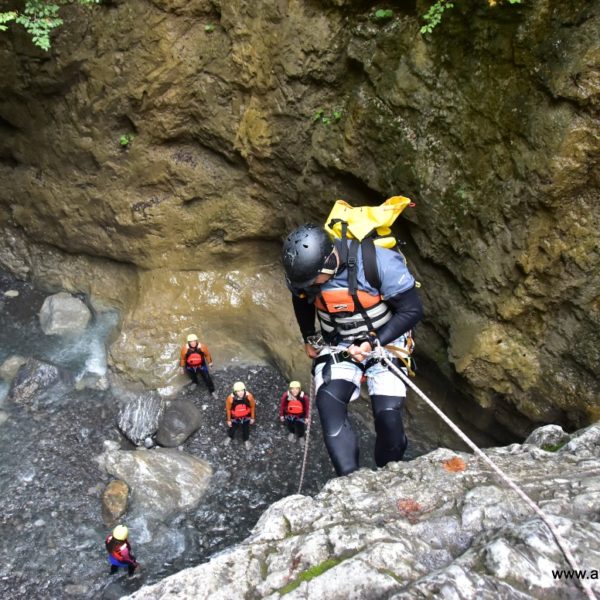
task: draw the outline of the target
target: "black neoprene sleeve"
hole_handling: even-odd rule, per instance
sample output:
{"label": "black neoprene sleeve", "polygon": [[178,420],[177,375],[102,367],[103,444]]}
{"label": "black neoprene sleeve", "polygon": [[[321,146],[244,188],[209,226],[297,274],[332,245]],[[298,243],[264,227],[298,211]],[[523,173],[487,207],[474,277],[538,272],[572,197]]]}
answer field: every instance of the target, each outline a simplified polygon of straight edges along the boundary
{"label": "black neoprene sleeve", "polygon": [[386,303],[390,308],[393,314],[392,319],[389,321],[377,332],[380,343],[385,345],[391,342],[415,326],[417,322],[421,320],[423,316],[423,306],[415,286],[409,290],[385,300]]}
{"label": "black neoprene sleeve", "polygon": [[295,295],[292,295],[293,306],[296,318],[305,343],[307,341],[307,337],[315,334],[315,308],[314,303],[309,303],[306,298],[301,298]]}

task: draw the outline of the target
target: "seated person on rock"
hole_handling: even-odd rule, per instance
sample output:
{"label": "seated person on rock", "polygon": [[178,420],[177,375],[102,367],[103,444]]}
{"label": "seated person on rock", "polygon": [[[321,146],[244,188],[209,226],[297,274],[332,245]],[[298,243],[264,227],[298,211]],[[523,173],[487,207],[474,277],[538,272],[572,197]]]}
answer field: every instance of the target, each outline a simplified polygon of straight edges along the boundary
{"label": "seated person on rock", "polygon": [[182,347],[180,355],[180,365],[182,374],[187,372],[190,377],[193,384],[198,385],[198,374],[200,374],[213,398],[217,398],[213,381],[208,370],[213,364],[211,355],[206,345],[199,342],[196,334],[188,334],[186,344]]}
{"label": "seated person on rock", "polygon": [[237,430],[241,427],[244,444],[246,448],[250,447],[249,437],[250,425],[255,424],[255,400],[253,394],[247,391],[243,382],[239,381],[234,383],[233,392],[226,398],[226,421],[228,428],[228,437],[225,443],[230,444],[234,437]]}
{"label": "seated person on rock", "polygon": [[281,422],[285,422],[288,430],[288,440],[292,442],[298,439],[302,447],[304,444],[305,422],[310,418],[310,398],[303,392],[299,381],[292,381],[289,385],[289,389],[281,396],[279,417]]}

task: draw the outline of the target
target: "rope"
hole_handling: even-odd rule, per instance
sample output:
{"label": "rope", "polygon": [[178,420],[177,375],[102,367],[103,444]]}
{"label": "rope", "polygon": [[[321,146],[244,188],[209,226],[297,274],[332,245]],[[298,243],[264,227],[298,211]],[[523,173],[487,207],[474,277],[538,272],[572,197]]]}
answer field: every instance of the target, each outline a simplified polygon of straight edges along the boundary
{"label": "rope", "polygon": [[298,489],[298,494],[300,494],[302,489],[306,466],[308,457],[309,441],[310,430],[313,412],[312,402],[313,402],[315,386],[314,377],[315,376],[311,375],[311,380],[309,400],[309,412],[307,421],[306,425],[305,438],[305,442],[303,459]]}
{"label": "rope", "polygon": [[[380,344],[376,341],[376,350],[372,353],[383,361],[391,371],[413,390],[475,453],[479,457],[537,514],[547,526],[554,538],[559,548],[564,555],[572,570],[579,571],[577,564],[566,542],[550,519],[534,501],[507,475],[485,454],[481,451],[473,441],[465,434],[396,366],[391,361]],[[595,594],[587,580],[577,579],[587,596],[589,600],[597,600]]]}

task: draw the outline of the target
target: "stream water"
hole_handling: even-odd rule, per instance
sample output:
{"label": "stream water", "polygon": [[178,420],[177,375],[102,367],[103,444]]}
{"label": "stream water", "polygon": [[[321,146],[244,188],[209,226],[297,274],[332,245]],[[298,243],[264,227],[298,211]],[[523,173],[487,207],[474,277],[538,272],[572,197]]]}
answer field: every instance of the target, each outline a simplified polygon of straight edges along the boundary
{"label": "stream water", "polygon": [[[204,416],[200,429],[187,440],[182,450],[209,462],[214,470],[209,489],[196,508],[178,515],[153,530],[141,515],[127,520],[132,546],[143,568],[130,579],[123,574],[110,576],[103,541],[108,532],[102,521],[100,495],[111,477],[100,470],[94,458],[102,452],[104,440],[118,441],[125,450],[132,448],[115,426],[120,402],[112,389],[70,389],[44,393],[36,404],[25,406],[6,401],[7,384],[0,381],[0,486],[3,495],[0,513],[0,597],[9,599],[118,598],[179,570],[207,560],[210,556],[245,538],[262,513],[272,502],[297,491],[302,454],[299,444],[290,444],[278,417],[278,399],[287,384],[282,375],[269,365],[234,365],[215,372],[214,379],[221,400],[213,400],[202,386],[195,390],[184,388],[178,394],[192,399]],[[36,316],[46,295],[25,282],[16,281],[0,271],[0,364],[11,355],[31,356],[69,369],[77,379],[103,376],[106,371],[106,341],[118,321],[116,313],[96,314],[84,336],[45,336]],[[252,448],[246,452],[240,442],[225,447],[224,399],[233,381],[241,378],[257,398],[257,423],[251,434]],[[428,411],[410,410],[406,418],[410,443],[406,456],[407,460],[441,445],[460,447],[457,441],[445,435]],[[334,473],[323,444],[318,418],[313,419],[310,452],[303,493],[315,494]],[[361,401],[352,404],[351,413],[360,435],[361,465],[373,469],[372,451],[374,442],[368,405]],[[3,293],[15,289],[20,296],[11,298]]]}

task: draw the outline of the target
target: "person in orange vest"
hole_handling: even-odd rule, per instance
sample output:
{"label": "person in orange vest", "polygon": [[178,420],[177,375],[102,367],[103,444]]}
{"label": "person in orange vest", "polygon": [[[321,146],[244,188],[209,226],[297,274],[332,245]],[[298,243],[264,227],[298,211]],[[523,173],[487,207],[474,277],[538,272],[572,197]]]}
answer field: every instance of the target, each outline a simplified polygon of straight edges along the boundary
{"label": "person in orange vest", "polygon": [[110,572],[112,574],[116,573],[119,568],[127,568],[129,577],[133,576],[136,569],[140,566],[133,555],[130,544],[128,540],[128,528],[124,525],[117,525],[109,535],[105,538],[105,546],[108,553],[108,560],[111,565]]}
{"label": "person in orange vest", "polygon": [[226,445],[230,444],[235,435],[236,430],[241,427],[244,444],[247,449],[250,448],[249,436],[250,426],[255,423],[255,400],[253,394],[247,391],[244,383],[240,381],[234,383],[233,388],[233,392],[226,398],[226,420],[228,428],[228,437],[225,442]]}
{"label": "person in orange vest", "polygon": [[196,334],[189,334],[187,338],[186,344],[182,347],[180,355],[180,365],[182,374],[187,373],[190,377],[193,384],[198,384],[198,375],[199,373],[206,385],[210,394],[216,399],[215,385],[210,375],[208,368],[212,367],[213,363],[211,355],[206,345],[199,342]]}
{"label": "person in orange vest", "polygon": [[288,429],[288,440],[292,442],[298,439],[301,446],[304,446],[305,423],[310,417],[310,398],[303,392],[299,381],[293,381],[289,385],[289,389],[282,396],[280,402],[280,421],[285,423]]}

